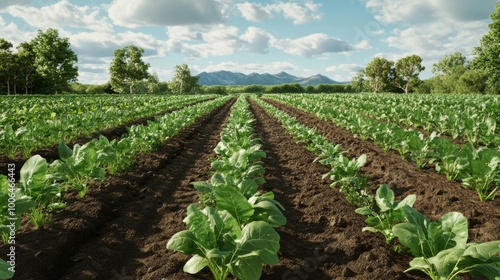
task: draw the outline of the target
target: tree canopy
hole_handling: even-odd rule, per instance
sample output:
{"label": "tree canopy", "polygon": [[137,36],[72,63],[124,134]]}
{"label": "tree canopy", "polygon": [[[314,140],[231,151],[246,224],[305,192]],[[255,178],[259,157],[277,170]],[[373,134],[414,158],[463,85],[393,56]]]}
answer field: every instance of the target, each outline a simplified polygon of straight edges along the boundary
{"label": "tree canopy", "polygon": [[486,75],[487,79],[486,83],[491,92],[500,93],[500,2],[497,2],[495,11],[490,16],[493,22],[489,26],[490,30],[481,40],[479,46],[475,48],[474,52],[477,56],[472,63],[472,69],[483,71]]}
{"label": "tree canopy", "polygon": [[69,38],[61,38],[57,29],[48,29],[46,32],[38,31],[38,35],[33,40],[33,50],[35,54],[35,62],[34,64],[38,73],[52,83],[56,93],[68,87],[68,83],[77,79],[78,75],[78,59],[76,53],[70,48]]}
{"label": "tree canopy", "polygon": [[120,93],[127,92],[132,93],[135,85],[149,77],[148,70],[150,65],[142,60],[142,57],[144,53],[144,49],[132,45],[119,49],[114,52],[114,58],[110,66],[111,84],[114,90]]}
{"label": "tree canopy", "polygon": [[171,91],[180,94],[193,94],[201,88],[198,84],[199,77],[195,76],[191,76],[190,70],[187,64],[180,65],[175,65],[175,72],[174,76],[169,85]]}

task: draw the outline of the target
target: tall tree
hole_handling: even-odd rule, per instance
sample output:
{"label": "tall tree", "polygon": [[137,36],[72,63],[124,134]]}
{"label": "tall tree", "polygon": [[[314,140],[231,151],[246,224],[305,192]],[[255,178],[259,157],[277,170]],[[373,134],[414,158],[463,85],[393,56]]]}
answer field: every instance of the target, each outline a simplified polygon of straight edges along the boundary
{"label": "tall tree", "polygon": [[0,78],[6,83],[7,89],[7,93],[10,94],[10,88],[12,77],[13,72],[15,65],[15,57],[12,52],[13,45],[9,42],[2,38],[0,38]]}
{"label": "tall tree", "polygon": [[36,72],[51,82],[56,93],[67,88],[69,83],[77,80],[78,74],[78,59],[76,53],[71,49],[71,45],[68,38],[61,38],[57,29],[50,28],[45,32],[39,30],[37,35],[33,40],[33,49],[36,55],[35,62]]}
{"label": "tall tree", "polygon": [[422,64],[422,58],[417,55],[412,55],[400,59],[396,62],[395,69],[396,78],[395,79],[395,85],[400,88],[406,93],[408,93],[410,89],[412,83],[418,82],[420,73],[426,69]]}
{"label": "tall tree", "polygon": [[181,94],[192,94],[196,92],[200,87],[198,83],[199,77],[195,76],[191,76],[190,68],[185,63],[181,65],[175,65],[175,74],[172,80],[169,84],[171,91]]}
{"label": "tall tree", "polygon": [[148,70],[150,65],[141,60],[145,50],[134,45],[130,45],[115,51],[113,60],[110,67],[110,72],[111,78],[110,82],[114,90],[120,93],[127,91],[132,94],[135,85],[141,81],[146,79],[149,77]]}
{"label": "tall tree", "polygon": [[480,46],[475,48],[474,52],[477,56],[472,63],[472,68],[484,71],[488,75],[487,83],[489,90],[496,93],[500,93],[500,2],[497,2],[495,11],[490,16],[493,22],[489,24],[490,30],[488,34],[484,35],[480,42]]}
{"label": "tall tree", "polygon": [[36,55],[33,48],[33,44],[29,42],[24,42],[17,46],[18,51],[17,54],[18,60],[17,60],[23,86],[25,90],[25,94],[28,94],[28,89],[32,87],[33,82],[36,75],[35,63]]}
{"label": "tall tree", "polygon": [[447,55],[440,61],[433,65],[432,71],[436,76],[433,80],[433,84],[432,93],[456,93],[457,82],[463,74],[467,71],[468,67],[468,63],[466,57],[459,52],[456,52],[450,55]]}
{"label": "tall tree", "polygon": [[368,80],[368,84],[374,91],[376,93],[381,90],[390,86],[390,84],[394,77],[394,72],[393,68],[394,62],[388,60],[380,57],[376,57],[367,65],[365,71],[366,75],[369,79]]}
{"label": "tall tree", "polygon": [[367,90],[366,83],[366,77],[365,70],[361,69],[362,70],[358,70],[356,74],[352,79],[351,84],[355,92],[364,92]]}

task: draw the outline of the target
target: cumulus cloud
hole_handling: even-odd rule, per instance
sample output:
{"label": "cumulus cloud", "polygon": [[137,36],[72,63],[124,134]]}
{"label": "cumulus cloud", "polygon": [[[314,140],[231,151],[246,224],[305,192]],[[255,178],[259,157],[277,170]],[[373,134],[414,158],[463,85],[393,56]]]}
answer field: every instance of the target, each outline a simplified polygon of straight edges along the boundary
{"label": "cumulus cloud", "polygon": [[52,5],[45,6],[39,9],[34,7],[11,6],[6,9],[12,16],[21,18],[30,25],[38,29],[59,28],[66,26],[95,30],[112,30],[111,24],[99,16],[99,11],[95,8],[91,8],[88,6],[77,6],[70,3],[66,0],[63,0]]}
{"label": "cumulus cloud", "polygon": [[241,3],[236,5],[236,7],[244,18],[249,21],[258,22],[262,22],[267,20],[273,16],[272,12],[269,7],[269,5],[266,7],[261,4],[257,3],[253,3],[245,2],[246,3]]}
{"label": "cumulus cloud", "polygon": [[346,52],[354,50],[354,48],[346,42],[338,38],[330,37],[326,34],[320,33],[317,33],[296,39],[288,39],[280,40],[276,43],[276,47],[288,53],[309,58],[316,56],[325,54],[330,53],[337,53]]}
{"label": "cumulus cloud", "polygon": [[331,66],[326,68],[325,71],[333,74],[333,79],[337,81],[348,81],[352,80],[352,76],[353,78],[359,70],[364,69],[364,66],[356,64],[350,63],[352,64],[343,64]]}
{"label": "cumulus cloud", "polygon": [[259,28],[253,27],[249,27],[244,34],[240,36],[241,41],[243,42],[243,46],[244,50],[255,53],[264,54],[268,53],[270,44],[276,40],[273,35]]}
{"label": "cumulus cloud", "polygon": [[262,22],[267,20],[277,14],[281,14],[284,18],[289,19],[296,25],[308,23],[308,22],[321,19],[323,15],[320,11],[321,4],[317,4],[307,0],[303,5],[293,2],[278,2],[276,3],[263,5],[259,3],[244,2],[236,5],[237,9],[247,21]]}
{"label": "cumulus cloud", "polygon": [[145,51],[145,56],[153,56],[157,55],[162,42],[156,39],[152,36],[148,34],[132,32],[128,31],[123,33],[89,32],[81,32],[70,36],[71,43],[76,52],[85,57],[98,58],[113,57],[115,50],[130,45],[134,45],[143,48]]}
{"label": "cumulus cloud", "polygon": [[159,1],[137,0],[114,0],[109,9],[109,15],[113,22],[117,25],[133,28],[146,25],[155,26],[170,26],[179,25],[202,24],[213,24],[222,22],[222,13],[221,9],[224,5],[224,1],[204,0],[167,0]]}

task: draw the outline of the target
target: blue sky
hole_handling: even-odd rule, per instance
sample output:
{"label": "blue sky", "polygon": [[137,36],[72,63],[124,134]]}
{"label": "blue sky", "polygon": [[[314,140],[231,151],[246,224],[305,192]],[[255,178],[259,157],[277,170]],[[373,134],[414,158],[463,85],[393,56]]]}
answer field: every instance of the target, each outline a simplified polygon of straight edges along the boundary
{"label": "blue sky", "polygon": [[145,49],[145,61],[151,64],[150,72],[156,72],[163,81],[171,80],[175,65],[187,63],[193,74],[225,70],[246,73],[276,73],[284,71],[297,76],[306,77],[320,73],[338,81],[348,81],[374,57],[379,56],[394,60],[414,53],[421,56],[427,69],[420,78],[432,77],[432,65],[446,55],[458,51],[472,60],[472,49],[479,44],[480,38],[488,32],[489,16],[495,9],[496,0],[309,0],[284,1],[266,0],[256,1],[222,0],[0,0],[0,37],[12,42],[15,46],[21,42],[31,40],[39,29],[58,28],[61,36],[68,37],[79,59],[79,82],[100,84],[109,81],[109,67],[114,50],[133,44]]}

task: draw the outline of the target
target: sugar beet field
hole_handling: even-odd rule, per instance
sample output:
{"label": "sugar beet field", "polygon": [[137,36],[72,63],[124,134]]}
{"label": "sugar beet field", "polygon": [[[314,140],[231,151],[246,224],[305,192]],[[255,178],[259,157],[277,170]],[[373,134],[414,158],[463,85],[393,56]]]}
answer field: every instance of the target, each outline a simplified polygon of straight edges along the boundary
{"label": "sugar beet field", "polygon": [[[14,279],[227,279],[350,279],[432,279],[500,279],[500,201],[496,195],[500,186],[500,98],[495,96],[474,96],[361,94],[164,96],[156,95],[94,96],[0,97],[0,149],[0,234],[0,279],[10,279],[8,260],[15,271]],[[370,225],[377,230],[362,230]]]}

